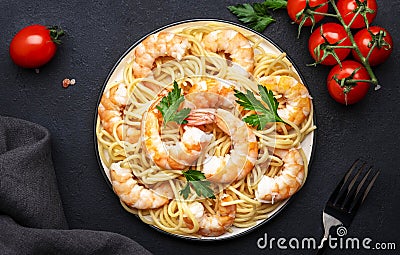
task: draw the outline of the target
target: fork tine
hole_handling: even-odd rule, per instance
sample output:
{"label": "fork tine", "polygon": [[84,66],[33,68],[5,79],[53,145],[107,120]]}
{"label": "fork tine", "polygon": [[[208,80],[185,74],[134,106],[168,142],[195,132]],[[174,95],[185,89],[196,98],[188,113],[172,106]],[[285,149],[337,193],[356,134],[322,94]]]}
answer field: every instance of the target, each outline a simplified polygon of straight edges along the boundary
{"label": "fork tine", "polygon": [[[355,214],[358,209],[364,201],[376,180],[380,173],[379,169],[375,174],[373,174],[370,180],[364,185],[365,182],[359,185],[361,185],[358,192],[357,191],[357,196],[355,197],[353,205],[350,207],[349,212]],[[369,172],[373,171],[372,170],[372,166],[371,168]]]}
{"label": "fork tine", "polygon": [[[351,205],[355,200],[355,197],[358,195],[361,188],[367,179],[373,167],[369,167],[369,168],[366,172],[363,177],[360,177],[362,170],[364,170],[365,166],[364,164],[353,178],[349,186],[349,191],[344,200],[344,201],[341,206],[341,209],[349,210]],[[357,181],[357,186],[356,184]]]}
{"label": "fork tine", "polygon": [[335,189],[332,193],[328,200],[329,203],[334,204],[334,202],[338,196],[339,193],[343,185],[347,180],[351,174],[354,169],[356,164],[357,164],[360,159],[357,159],[352,165],[338,184]]}
{"label": "fork tine", "polygon": [[364,194],[361,202],[365,202],[364,201],[369,192],[372,188],[373,185],[380,173],[380,170],[378,170],[373,177],[371,181],[364,192]]}
{"label": "fork tine", "polygon": [[332,204],[336,206],[337,205],[342,201],[344,200],[349,190],[349,188],[353,187],[354,183],[354,178],[350,180],[350,177],[354,171],[355,170],[357,171],[355,176],[358,176],[363,168],[365,164],[359,159],[357,159],[350,168],[336,188],[335,190],[332,194],[330,199],[329,200]]}

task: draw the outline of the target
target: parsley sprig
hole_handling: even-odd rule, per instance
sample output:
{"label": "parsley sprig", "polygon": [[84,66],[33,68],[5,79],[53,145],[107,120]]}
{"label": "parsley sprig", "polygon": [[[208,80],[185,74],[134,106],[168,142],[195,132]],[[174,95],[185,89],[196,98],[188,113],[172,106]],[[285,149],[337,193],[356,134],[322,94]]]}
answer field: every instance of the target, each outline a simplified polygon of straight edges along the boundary
{"label": "parsley sprig", "polygon": [[202,172],[195,170],[186,170],[188,171],[183,171],[183,175],[185,176],[187,180],[187,184],[186,185],[180,192],[181,195],[186,199],[187,199],[190,193],[190,188],[192,188],[196,193],[199,197],[202,196],[208,198],[215,198],[213,191],[210,187],[211,183],[207,180]]}
{"label": "parsley sprig", "polygon": [[188,122],[184,119],[189,115],[190,111],[190,108],[185,108],[179,111],[178,110],[178,109],[180,105],[185,99],[176,81],[174,81],[173,88],[173,90],[169,92],[167,96],[162,99],[159,105],[155,106],[162,114],[164,121],[164,127],[169,121],[174,121],[179,124],[185,124]]}
{"label": "parsley sprig", "polygon": [[243,4],[238,4],[234,6],[229,6],[227,7],[233,14],[237,16],[240,21],[246,24],[251,28],[259,32],[263,32],[268,25],[276,21],[270,14],[269,10],[274,10],[286,8],[287,4],[287,0],[266,0],[261,3],[255,3],[251,4],[247,3]]}
{"label": "parsley sprig", "polygon": [[252,91],[248,90],[244,93],[237,90],[235,90],[235,96],[239,99],[235,101],[240,105],[246,110],[253,110],[257,112],[244,118],[243,121],[257,128],[257,130],[263,130],[267,123],[276,122],[281,122],[286,123],[278,115],[277,111],[279,104],[275,97],[273,96],[273,92],[269,90],[265,87],[261,85],[258,85],[258,89],[262,100],[268,107],[268,108],[261,102],[256,98]]}

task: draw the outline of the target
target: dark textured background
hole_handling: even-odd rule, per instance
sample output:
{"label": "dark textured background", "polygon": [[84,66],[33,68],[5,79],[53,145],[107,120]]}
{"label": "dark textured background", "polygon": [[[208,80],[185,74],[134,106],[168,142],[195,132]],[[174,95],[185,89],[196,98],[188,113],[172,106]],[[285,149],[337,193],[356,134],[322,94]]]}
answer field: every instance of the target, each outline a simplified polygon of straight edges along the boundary
{"label": "dark textured background", "polygon": [[[318,237],[322,236],[321,211],[330,193],[349,165],[359,156],[364,156],[382,171],[374,189],[359,212],[348,232],[348,236],[372,238],[376,242],[396,242],[400,246],[400,235],[398,231],[400,207],[398,202],[400,181],[399,132],[400,111],[399,36],[400,1],[379,1],[379,13],[374,23],[383,26],[391,32],[394,39],[395,49],[390,59],[384,64],[374,69],[383,89],[377,91],[371,90],[367,97],[357,105],[345,107],[334,102],[327,93],[325,80],[330,68],[305,66],[312,61],[307,50],[308,31],[304,30],[300,38],[296,39],[297,26],[291,24],[285,11],[279,11],[274,14],[277,20],[264,33],[280,46],[297,64],[307,83],[314,100],[318,128],[315,152],[308,180],[300,192],[281,213],[267,224],[244,236],[233,240],[210,243],[201,243],[178,239],[153,230],[135,217],[125,212],[103,178],[96,160],[93,138],[93,122],[96,105],[103,83],[112,67],[126,49],[138,39],[155,29],[173,22],[195,18],[215,18],[237,21],[225,6],[247,1],[143,1],[105,1],[29,1],[25,0],[13,1],[0,1],[0,114],[17,117],[41,124],[51,131],[54,164],[67,219],[71,228],[81,228],[117,232],[132,238],[154,253],[200,254],[208,252],[223,254],[271,254],[270,250],[259,250],[255,242],[266,233],[271,237]],[[23,27],[35,23],[61,25],[68,34],[54,59],[37,74],[31,70],[24,70],[14,65],[8,55],[8,48],[13,35]],[[382,254],[383,252],[362,251],[332,251],[327,254]],[[62,88],[61,83],[64,78],[76,78],[77,84],[66,89]],[[281,251],[274,249],[275,254],[313,254],[311,251]]]}

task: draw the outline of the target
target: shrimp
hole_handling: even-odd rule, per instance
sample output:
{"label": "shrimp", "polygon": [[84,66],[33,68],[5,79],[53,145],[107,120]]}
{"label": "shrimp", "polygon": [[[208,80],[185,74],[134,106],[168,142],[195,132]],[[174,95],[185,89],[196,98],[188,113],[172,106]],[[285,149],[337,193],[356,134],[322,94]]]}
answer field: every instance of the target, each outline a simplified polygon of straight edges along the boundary
{"label": "shrimp", "polygon": [[287,150],[275,149],[274,154],[281,158],[284,163],[279,173],[275,176],[271,177],[264,175],[261,179],[257,186],[255,193],[256,199],[262,202],[268,203],[272,204],[287,198],[291,196],[298,191],[303,183],[305,174],[305,169],[303,159],[298,150],[294,148]]}
{"label": "shrimp", "polygon": [[283,119],[292,122],[298,126],[307,118],[310,113],[311,107],[311,97],[307,89],[304,85],[300,83],[294,78],[287,76],[266,76],[259,79],[259,83],[269,89],[273,91],[278,97],[279,106],[277,111],[279,116]]}
{"label": "shrimp", "polygon": [[205,36],[202,40],[202,44],[205,50],[212,52],[218,52],[222,51],[225,53],[229,54],[232,61],[238,64],[242,67],[248,72],[252,72],[254,67],[254,51],[248,39],[244,35],[237,31],[230,29],[224,29],[222,30],[216,30],[211,32]]}
{"label": "shrimp", "polygon": [[214,79],[206,79],[201,81],[194,83],[190,88],[185,94],[185,106],[186,106],[192,109],[195,108],[214,108],[233,109],[235,106],[234,86],[228,84],[218,80]]}
{"label": "shrimp", "polygon": [[188,121],[188,125],[200,125],[209,124],[214,122],[224,133],[230,135],[233,146],[229,154],[222,156],[211,156],[207,155],[202,170],[208,180],[220,183],[230,183],[236,180],[243,179],[253,168],[258,156],[258,146],[256,138],[254,134],[243,121],[236,117],[228,111],[221,109],[197,109],[192,111],[187,119]]}
{"label": "shrimp", "polygon": [[[102,125],[105,130],[111,134],[113,133],[114,126],[121,122],[124,116],[123,112],[127,104],[128,100],[128,94],[126,85],[123,82],[117,85],[119,86],[114,86],[103,94],[98,108],[98,112]],[[134,143],[138,141],[140,137],[140,130],[136,128],[126,124],[121,124],[116,128],[117,135],[120,140],[124,140],[129,142]]]}
{"label": "shrimp", "polygon": [[112,163],[110,167],[110,175],[114,192],[118,195],[121,200],[131,208],[142,209],[151,209],[158,208],[168,203],[170,198],[172,197],[172,190],[167,182],[163,183],[159,187],[152,190],[146,188],[138,183],[130,169],[121,167],[120,162]]}
{"label": "shrimp", "polygon": [[162,57],[172,57],[180,61],[186,54],[191,45],[187,39],[183,37],[170,32],[160,32],[149,36],[136,46],[134,53],[135,59],[133,63],[133,73],[136,78],[141,78],[145,77],[150,74],[155,62],[157,58]]}
{"label": "shrimp", "polygon": [[142,131],[144,147],[146,148],[147,154],[153,161],[155,164],[164,169],[171,169],[182,170],[187,168],[193,164],[201,155],[203,148],[206,148],[210,142],[213,136],[204,132],[196,127],[184,126],[183,129],[184,130],[180,141],[175,145],[164,145],[161,139],[160,130],[160,120],[162,116],[160,112],[156,107],[162,97],[166,93],[161,93],[158,99],[153,103],[145,114],[142,120]]}
{"label": "shrimp", "polygon": [[[200,202],[195,202],[189,205],[189,209],[198,223],[199,229],[197,233],[203,236],[209,236],[213,237],[215,236],[219,236],[225,233],[232,225],[236,216],[236,205],[223,206],[220,204],[218,213],[214,215],[205,212],[204,207]],[[220,202],[229,202],[234,200],[230,195],[225,194],[220,197]],[[193,229],[194,225],[193,221],[186,216],[185,215],[184,220],[189,229]]]}

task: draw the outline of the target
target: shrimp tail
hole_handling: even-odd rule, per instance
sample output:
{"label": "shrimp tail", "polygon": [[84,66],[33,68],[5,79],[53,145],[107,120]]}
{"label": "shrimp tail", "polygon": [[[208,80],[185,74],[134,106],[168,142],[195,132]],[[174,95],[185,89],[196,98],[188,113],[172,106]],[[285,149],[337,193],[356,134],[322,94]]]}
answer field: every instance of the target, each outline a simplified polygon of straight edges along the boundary
{"label": "shrimp tail", "polygon": [[125,204],[132,208],[141,209],[151,209],[158,208],[168,203],[171,195],[172,191],[164,188],[162,192],[156,192],[156,190],[151,190],[139,184],[137,180],[133,175],[130,169],[121,167],[120,162],[112,163],[110,167],[110,175],[114,191]]}

